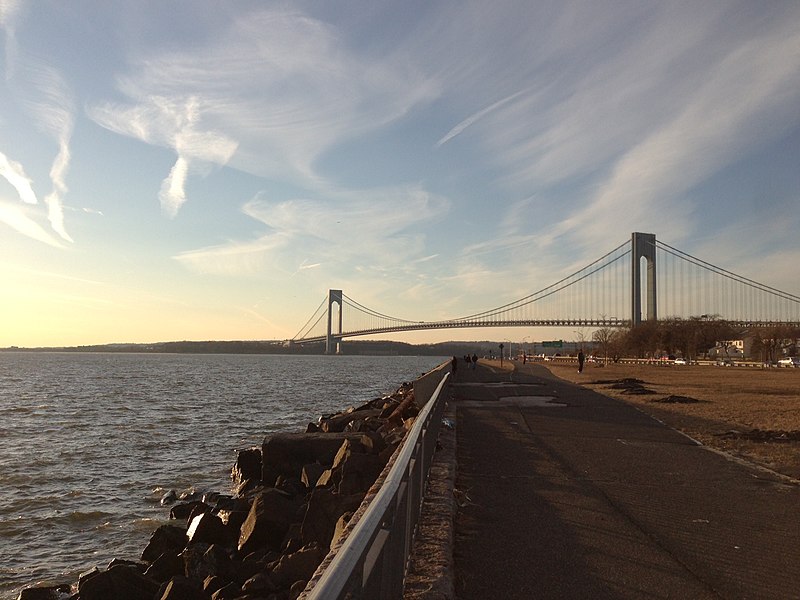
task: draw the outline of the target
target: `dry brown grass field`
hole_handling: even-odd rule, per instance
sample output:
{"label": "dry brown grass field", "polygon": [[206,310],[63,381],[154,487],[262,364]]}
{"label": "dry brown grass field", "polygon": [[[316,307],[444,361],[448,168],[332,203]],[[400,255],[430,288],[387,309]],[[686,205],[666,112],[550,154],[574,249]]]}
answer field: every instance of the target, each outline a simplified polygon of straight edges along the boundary
{"label": "dry brown grass field", "polygon": [[[575,364],[546,363],[547,367],[560,378],[583,385],[603,394],[624,400],[706,445],[761,465],[795,479],[800,479],[800,369],[786,368],[762,369],[758,368],[685,365],[629,365],[625,364],[589,365],[578,375]],[[642,383],[623,382],[634,378]]]}

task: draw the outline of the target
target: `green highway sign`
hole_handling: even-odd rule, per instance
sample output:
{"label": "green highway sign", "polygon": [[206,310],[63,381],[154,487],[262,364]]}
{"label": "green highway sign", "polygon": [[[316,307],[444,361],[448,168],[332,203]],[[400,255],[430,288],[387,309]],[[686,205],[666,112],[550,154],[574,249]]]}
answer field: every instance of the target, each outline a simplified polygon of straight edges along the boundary
{"label": "green highway sign", "polygon": [[543,341],[541,345],[545,348],[562,348],[563,346],[563,340],[559,340],[555,341]]}

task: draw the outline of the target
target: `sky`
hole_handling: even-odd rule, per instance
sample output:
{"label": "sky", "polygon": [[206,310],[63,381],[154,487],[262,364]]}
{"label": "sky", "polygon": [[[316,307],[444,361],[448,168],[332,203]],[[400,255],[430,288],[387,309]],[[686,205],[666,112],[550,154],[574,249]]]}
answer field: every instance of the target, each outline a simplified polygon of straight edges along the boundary
{"label": "sky", "polygon": [[[479,312],[535,292],[606,253],[640,231],[719,266],[791,293],[800,293],[800,3],[795,0],[734,1],[383,1],[178,1],[0,0],[0,348],[182,340],[276,340],[292,338],[332,288],[381,313],[413,320],[434,321]],[[490,329],[394,334],[393,339],[414,342],[497,338]],[[540,334],[523,329],[504,334],[515,340]]]}

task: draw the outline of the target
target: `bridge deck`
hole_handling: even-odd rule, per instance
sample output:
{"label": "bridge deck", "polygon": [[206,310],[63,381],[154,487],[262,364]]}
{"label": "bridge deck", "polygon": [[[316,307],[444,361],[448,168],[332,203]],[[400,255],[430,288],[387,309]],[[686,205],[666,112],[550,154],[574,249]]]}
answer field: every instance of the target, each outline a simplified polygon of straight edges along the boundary
{"label": "bridge deck", "polygon": [[[463,502],[455,520],[455,588],[459,600],[494,598],[680,598],[796,598],[800,587],[800,522],[795,511],[800,504],[800,488],[766,472],[734,462],[704,448],[626,404],[554,378],[541,365],[526,365],[511,375],[480,366],[474,373],[460,366],[453,383],[457,421],[457,489]],[[548,405],[530,396],[553,396],[556,404]]]}

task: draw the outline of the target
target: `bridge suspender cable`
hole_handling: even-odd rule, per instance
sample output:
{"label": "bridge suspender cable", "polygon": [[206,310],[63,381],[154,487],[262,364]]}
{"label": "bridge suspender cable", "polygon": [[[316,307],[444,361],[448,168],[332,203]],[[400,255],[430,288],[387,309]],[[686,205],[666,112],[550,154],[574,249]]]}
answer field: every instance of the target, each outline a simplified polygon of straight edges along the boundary
{"label": "bridge suspender cable", "polygon": [[[702,313],[720,315],[732,322],[748,326],[755,324],[800,324],[800,297],[736,274],[656,240],[654,234],[633,234],[635,241],[623,243],[577,271],[538,291],[497,307],[457,318],[438,321],[409,320],[391,316],[369,308],[338,291],[340,295],[339,310],[348,314],[348,327],[343,330],[339,314],[340,332],[326,331],[324,319],[332,309],[325,299],[293,340],[298,341],[340,341],[344,337],[404,331],[469,327],[522,326],[567,326],[610,327],[630,325],[633,321],[606,315],[625,315],[639,296],[636,260],[648,260],[648,272],[652,263],[653,274],[647,273],[647,312],[655,312],[656,289],[660,293],[658,305],[670,307],[670,312],[659,310],[678,318]],[[657,250],[665,264],[658,269],[660,284],[655,286],[655,257]],[[647,244],[647,253],[642,252],[642,244]]]}
{"label": "bridge suspender cable", "polygon": [[309,327],[308,326],[314,318],[320,311],[324,306],[327,300],[326,296],[312,315],[299,331],[292,339],[299,339],[304,332],[310,332],[319,322],[324,315],[325,317],[325,312],[322,312],[314,323]]}
{"label": "bridge suspender cable", "polygon": [[726,277],[730,279],[763,291],[768,291],[784,299],[800,302],[800,297],[752,280],[707,262],[657,240],[657,245],[679,258],[706,268],[706,269]]}

